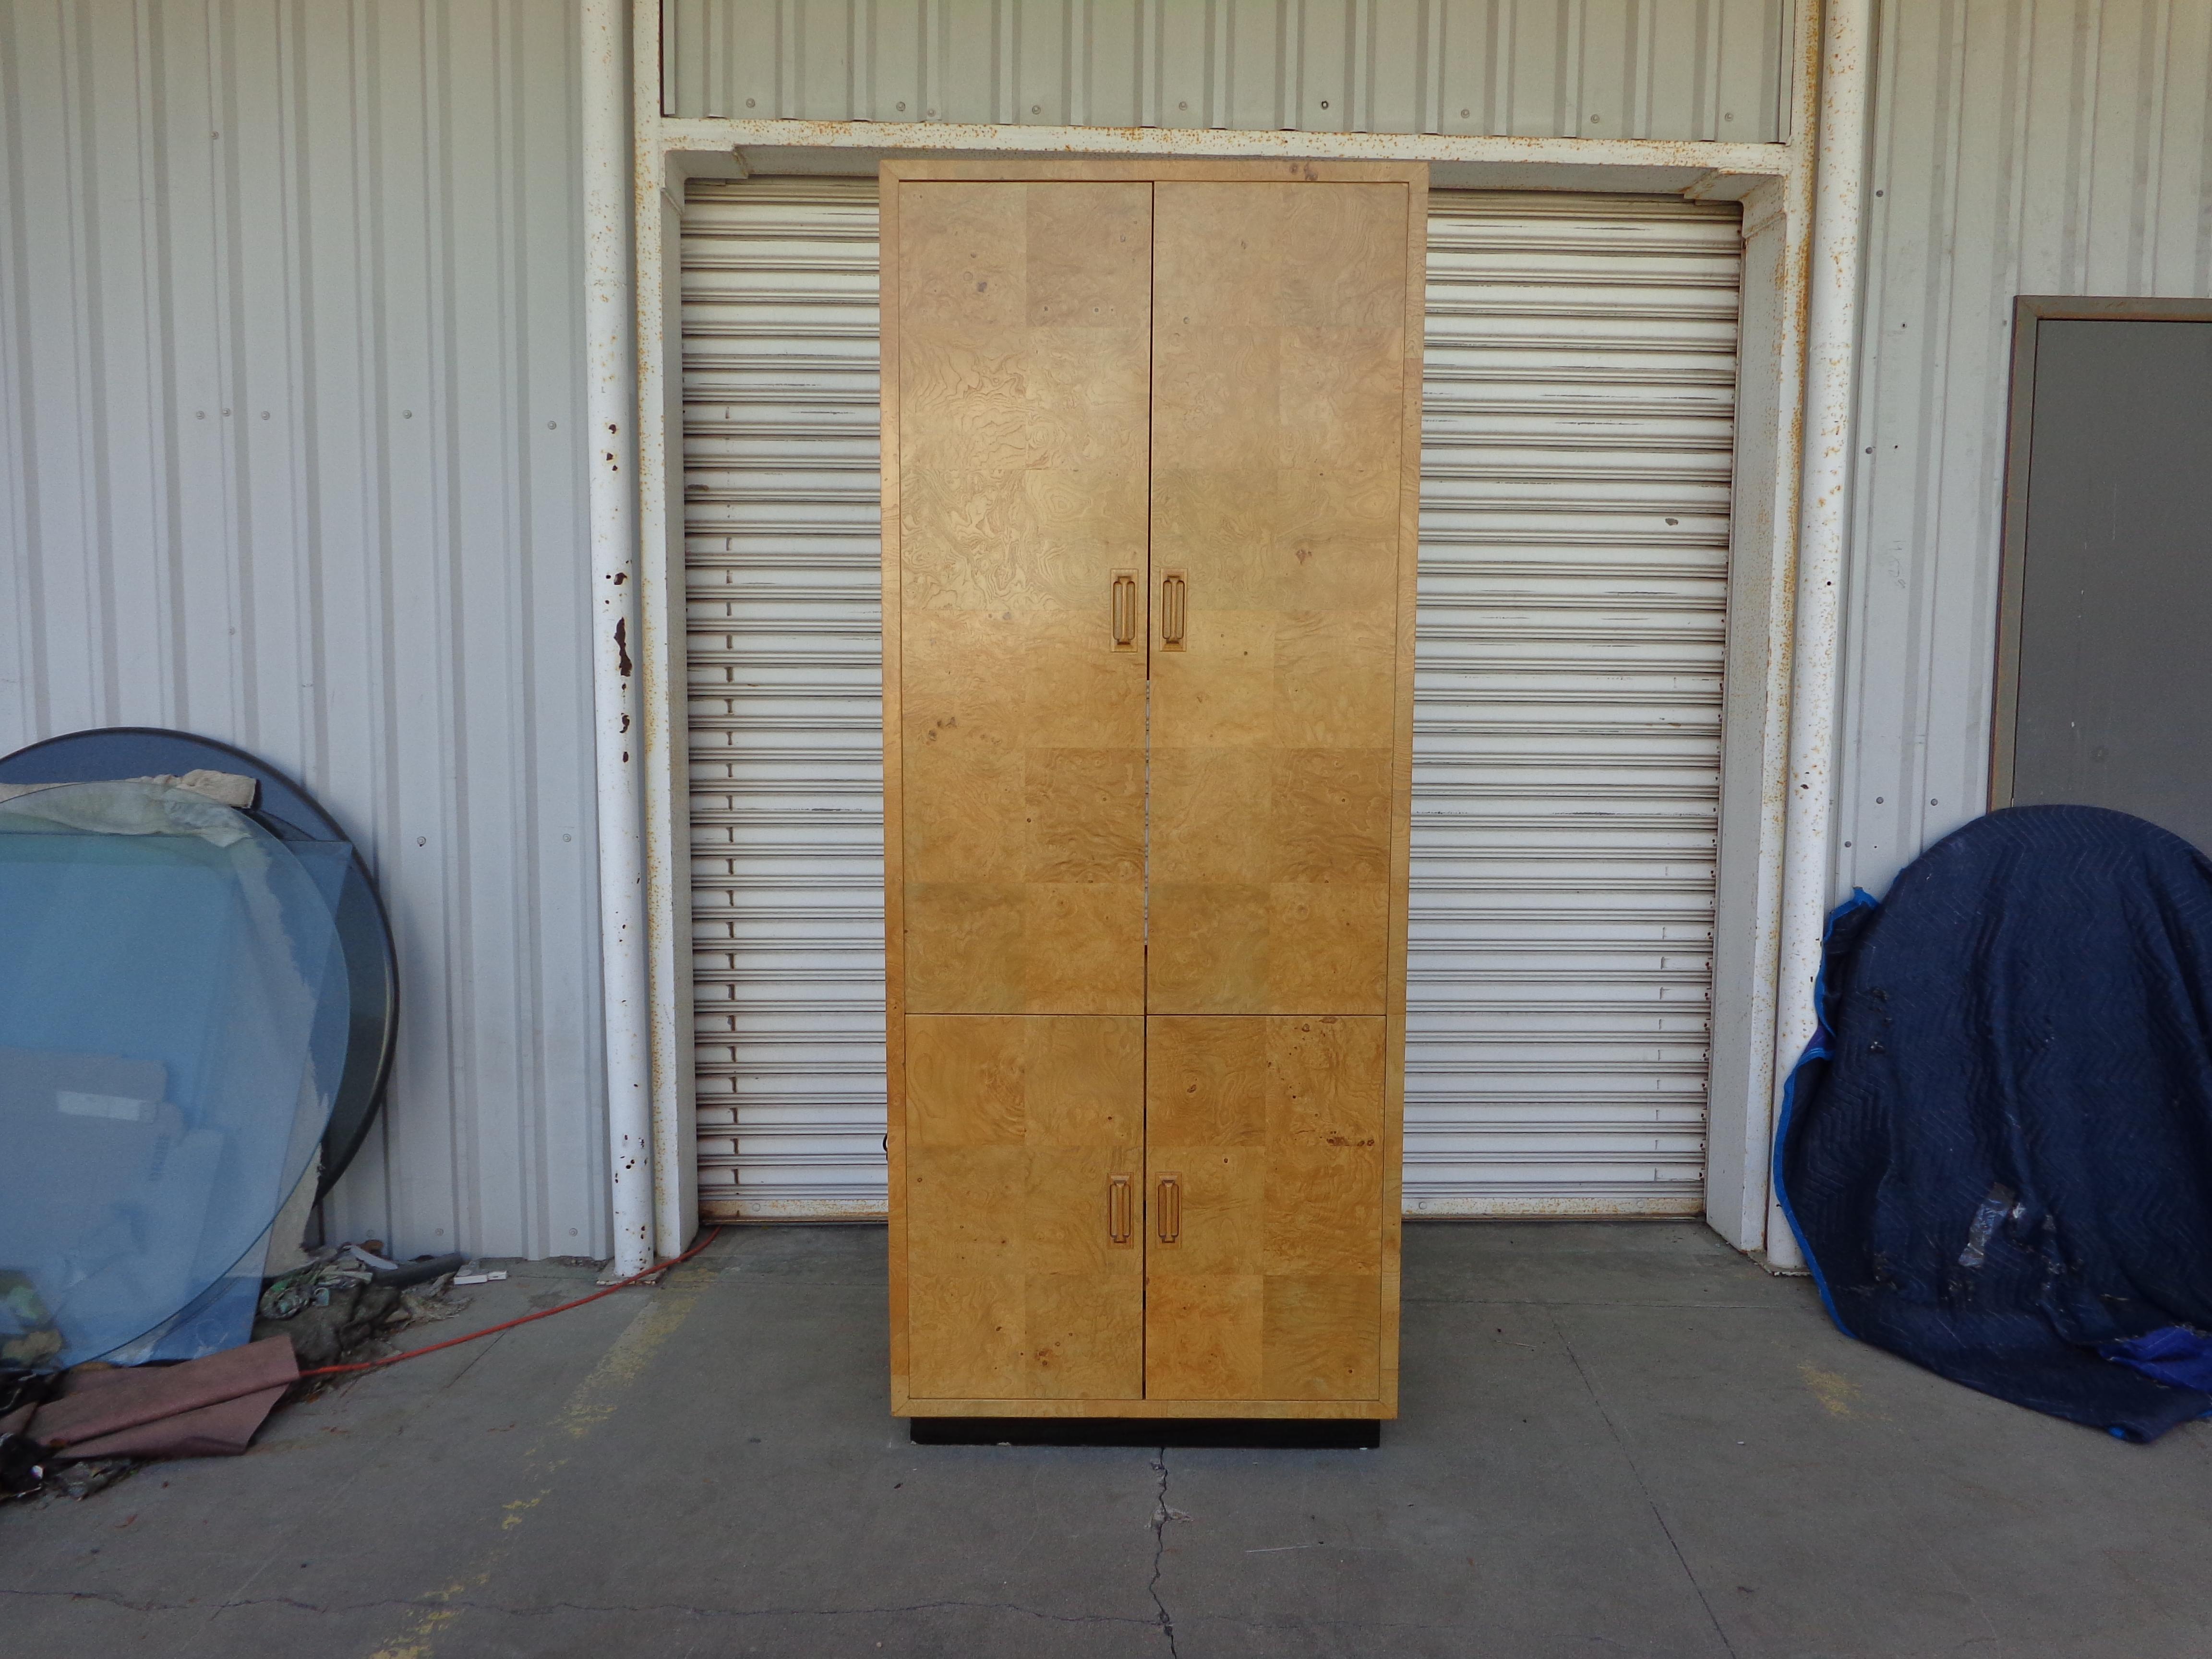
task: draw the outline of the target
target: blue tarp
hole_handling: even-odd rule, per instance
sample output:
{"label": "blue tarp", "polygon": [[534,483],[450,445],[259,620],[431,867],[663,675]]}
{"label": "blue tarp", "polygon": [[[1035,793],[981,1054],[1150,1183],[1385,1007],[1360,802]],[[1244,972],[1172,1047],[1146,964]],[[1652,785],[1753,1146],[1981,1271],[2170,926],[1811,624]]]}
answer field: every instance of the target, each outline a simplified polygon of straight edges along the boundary
{"label": "blue tarp", "polygon": [[1937,843],[1901,873],[1883,902],[1860,893],[1832,916],[1820,992],[1821,1028],[1790,1079],[1776,1158],[1778,1191],[1832,1316],[1841,1328],[1972,1389],[2131,1440],[2150,1440],[2212,1403],[2212,861],[2183,840],[2130,815],[2086,806],[2034,806],[1993,812]]}

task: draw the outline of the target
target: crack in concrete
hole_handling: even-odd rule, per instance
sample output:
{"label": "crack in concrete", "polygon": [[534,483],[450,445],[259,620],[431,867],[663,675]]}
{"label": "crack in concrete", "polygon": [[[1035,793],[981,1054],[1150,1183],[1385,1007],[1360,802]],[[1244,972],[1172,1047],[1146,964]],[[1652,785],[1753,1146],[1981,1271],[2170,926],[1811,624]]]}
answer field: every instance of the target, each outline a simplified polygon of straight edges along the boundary
{"label": "crack in concrete", "polygon": [[1155,1497],[1155,1508],[1152,1522],[1155,1546],[1152,1571],[1147,1588],[1158,1613],[1158,1625],[1166,1638],[1170,1659],[1180,1659],[1174,1621],[1158,1590],[1164,1566],[1165,1529],[1172,1513],[1167,1502],[1170,1475],[1166,1455],[1167,1447],[1160,1447],[1153,1466],[1159,1478]]}
{"label": "crack in concrete", "polygon": [[[1431,1620],[1331,1619],[1316,1615],[1200,1615],[1186,1621],[1191,1627],[1226,1630],[1260,1635],[1342,1632],[1441,1632],[1472,1638],[1486,1636],[1494,1639],[1498,1632],[1495,1622],[1481,1618],[1445,1622]],[[1553,1641],[1598,1644],[1620,1651],[1650,1656],[1655,1650],[1603,1634],[1575,1631],[1547,1631],[1542,1633]]]}
{"label": "crack in concrete", "polygon": [[1547,1316],[1563,1350],[1572,1363],[1591,1401],[1636,1481],[1638,1489],[1727,1655],[1735,1659],[1735,1650],[1702,1584],[1698,1583],[1628,1446],[1558,1319],[1556,1311],[1547,1310]]}
{"label": "crack in concrete", "polygon": [[94,1601],[112,1605],[134,1612],[189,1611],[198,1603],[145,1602],[133,1601],[113,1593],[70,1590],[38,1590],[18,1589],[0,1589],[0,1596]]}
{"label": "crack in concrete", "polygon": [[823,1618],[905,1614],[951,1610],[975,1610],[1009,1613],[1043,1621],[1066,1624],[1125,1624],[1152,1628],[1158,1620],[1133,1615],[1060,1613],[1008,1602],[945,1598],[896,1605],[817,1607],[796,1607],[747,1608],[671,1602],[599,1603],[563,1601],[537,1604],[511,1605],[457,1597],[381,1598],[354,1602],[319,1604],[286,1596],[232,1599],[218,1602],[133,1601],[112,1592],[0,1589],[0,1595],[94,1601],[138,1613],[216,1613],[264,1607],[288,1607],[319,1615],[353,1613],[389,1609],[472,1611],[520,1619],[568,1613],[636,1615],[655,1613],[677,1613],[709,1619]]}
{"label": "crack in concrete", "polygon": [[555,1602],[514,1607],[458,1601],[448,1605],[522,1618],[568,1613],[635,1614],[660,1613],[683,1613],[702,1618],[746,1620],[770,1618],[837,1618],[876,1615],[901,1615],[947,1610],[972,1610],[1006,1613],[1048,1622],[1073,1625],[1104,1624],[1148,1626],[1153,1621],[1133,1615],[1062,1613],[1030,1607],[1018,1603],[945,1598],[899,1605],[818,1607],[738,1608],[677,1603],[653,1603],[633,1605]]}
{"label": "crack in concrete", "polygon": [[137,1601],[109,1590],[0,1589],[0,1596],[96,1602],[137,1613],[217,1613],[227,1609],[262,1606],[284,1606],[314,1613],[364,1611],[375,1608],[410,1605],[398,1599],[380,1599],[356,1603],[325,1606],[283,1596],[204,1601],[197,1598],[180,1602],[161,1601]]}

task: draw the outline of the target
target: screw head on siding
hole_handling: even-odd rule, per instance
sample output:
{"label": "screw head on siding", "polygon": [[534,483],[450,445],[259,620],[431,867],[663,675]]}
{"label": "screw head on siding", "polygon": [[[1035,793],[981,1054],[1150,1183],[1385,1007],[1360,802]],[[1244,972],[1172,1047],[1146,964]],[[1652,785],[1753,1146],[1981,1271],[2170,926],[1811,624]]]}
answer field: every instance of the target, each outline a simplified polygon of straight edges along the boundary
{"label": "screw head on siding", "polygon": [[1471,109],[1464,107],[1460,112],[1460,118],[1468,118],[1471,115]]}
{"label": "screw head on siding", "polygon": [[750,109],[755,107],[756,102],[755,99],[747,98],[745,106]]}
{"label": "screw head on siding", "polygon": [[1033,115],[1041,113],[1041,105],[1036,105],[1033,104],[1030,112]]}
{"label": "screw head on siding", "polygon": [[1325,111],[1330,107],[1328,100],[1321,100],[1319,107]]}
{"label": "screw head on siding", "polygon": [[905,102],[902,100],[896,103],[896,111],[902,112],[905,112],[907,106]]}
{"label": "screw head on siding", "polygon": [[557,421],[548,421],[546,424],[549,430],[557,429]]}

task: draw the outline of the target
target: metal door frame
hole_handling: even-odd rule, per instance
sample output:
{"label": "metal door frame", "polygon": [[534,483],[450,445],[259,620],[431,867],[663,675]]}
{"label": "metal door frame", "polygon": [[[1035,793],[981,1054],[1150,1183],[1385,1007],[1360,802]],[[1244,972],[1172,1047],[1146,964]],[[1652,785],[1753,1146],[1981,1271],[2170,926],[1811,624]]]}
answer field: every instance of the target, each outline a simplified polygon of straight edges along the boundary
{"label": "metal door frame", "polygon": [[[1743,204],[1745,316],[1741,343],[1706,1182],[1707,1221],[1728,1241],[1784,1268],[1798,1265],[1794,1240],[1773,1206],[1768,1175],[1780,1053],[1793,1052],[1810,1023],[1810,968],[1799,986],[1794,965],[1816,951],[1827,882],[1836,614],[1844,501],[1830,452],[1848,428],[1855,282],[1859,169],[1851,159],[1864,134],[1864,0],[1795,0],[1785,142],[1777,143],[665,118],[661,112],[659,7],[640,0],[630,8],[635,411],[634,520],[605,521],[631,562],[641,739],[636,826],[603,825],[602,841],[641,836],[642,937],[609,944],[643,952],[647,1006],[609,1012],[644,1026],[650,1098],[648,1248],[672,1255],[696,1231],[684,714],[678,250],[684,180],[768,173],[872,173],[881,159],[1050,155],[1429,161],[1434,189],[1512,188],[1671,195]],[[617,1234],[641,1204],[635,1140],[623,1139],[630,1178],[617,1190]],[[1835,271],[1814,269],[1816,206],[1821,229]],[[1828,160],[1816,191],[1815,145]]]}

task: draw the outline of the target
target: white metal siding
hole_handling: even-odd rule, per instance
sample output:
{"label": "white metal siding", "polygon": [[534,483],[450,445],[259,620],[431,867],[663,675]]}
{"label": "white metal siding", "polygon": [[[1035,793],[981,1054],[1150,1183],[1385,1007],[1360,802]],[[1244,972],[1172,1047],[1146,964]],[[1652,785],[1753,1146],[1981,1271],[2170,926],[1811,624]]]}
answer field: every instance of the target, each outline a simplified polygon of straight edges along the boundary
{"label": "white metal siding", "polygon": [[706,1217],[873,1215],[885,1208],[883,864],[877,196],[872,179],[691,185],[684,216],[682,296],[700,1200]]}
{"label": "white metal siding", "polygon": [[1542,137],[1781,141],[1791,0],[663,0],[663,101],[680,116]]}
{"label": "white metal siding", "polygon": [[0,752],[56,732],[120,723],[179,726],[245,746],[305,781],[355,834],[380,884],[397,933],[403,1009],[388,1109],[325,1210],[337,1237],[385,1238],[398,1253],[605,1254],[607,1237],[585,526],[576,21],[572,8],[531,0],[380,0],[374,5],[283,5],[269,0],[21,0],[0,6]]}
{"label": "white metal siding", "polygon": [[[1624,198],[1433,195],[1417,734],[1406,1195],[1410,1213],[1695,1212],[1700,1194],[1739,251],[1735,210]],[[710,1216],[867,1213],[884,1204],[875,196],[870,181],[763,181],[690,186],[684,221],[684,349],[702,1206]]]}
{"label": "white metal siding", "polygon": [[1741,247],[1736,210],[1650,198],[1439,192],[1431,198],[1409,969],[1405,1196],[1409,1214],[1693,1213],[1700,1211],[1719,782],[1721,698]]}
{"label": "white metal siding", "polygon": [[1868,175],[1868,271],[1860,348],[1859,435],[1847,572],[1834,892],[1885,891],[1902,863],[1986,807],[2014,295],[2212,296],[2212,0],[1952,0],[1881,7]]}

